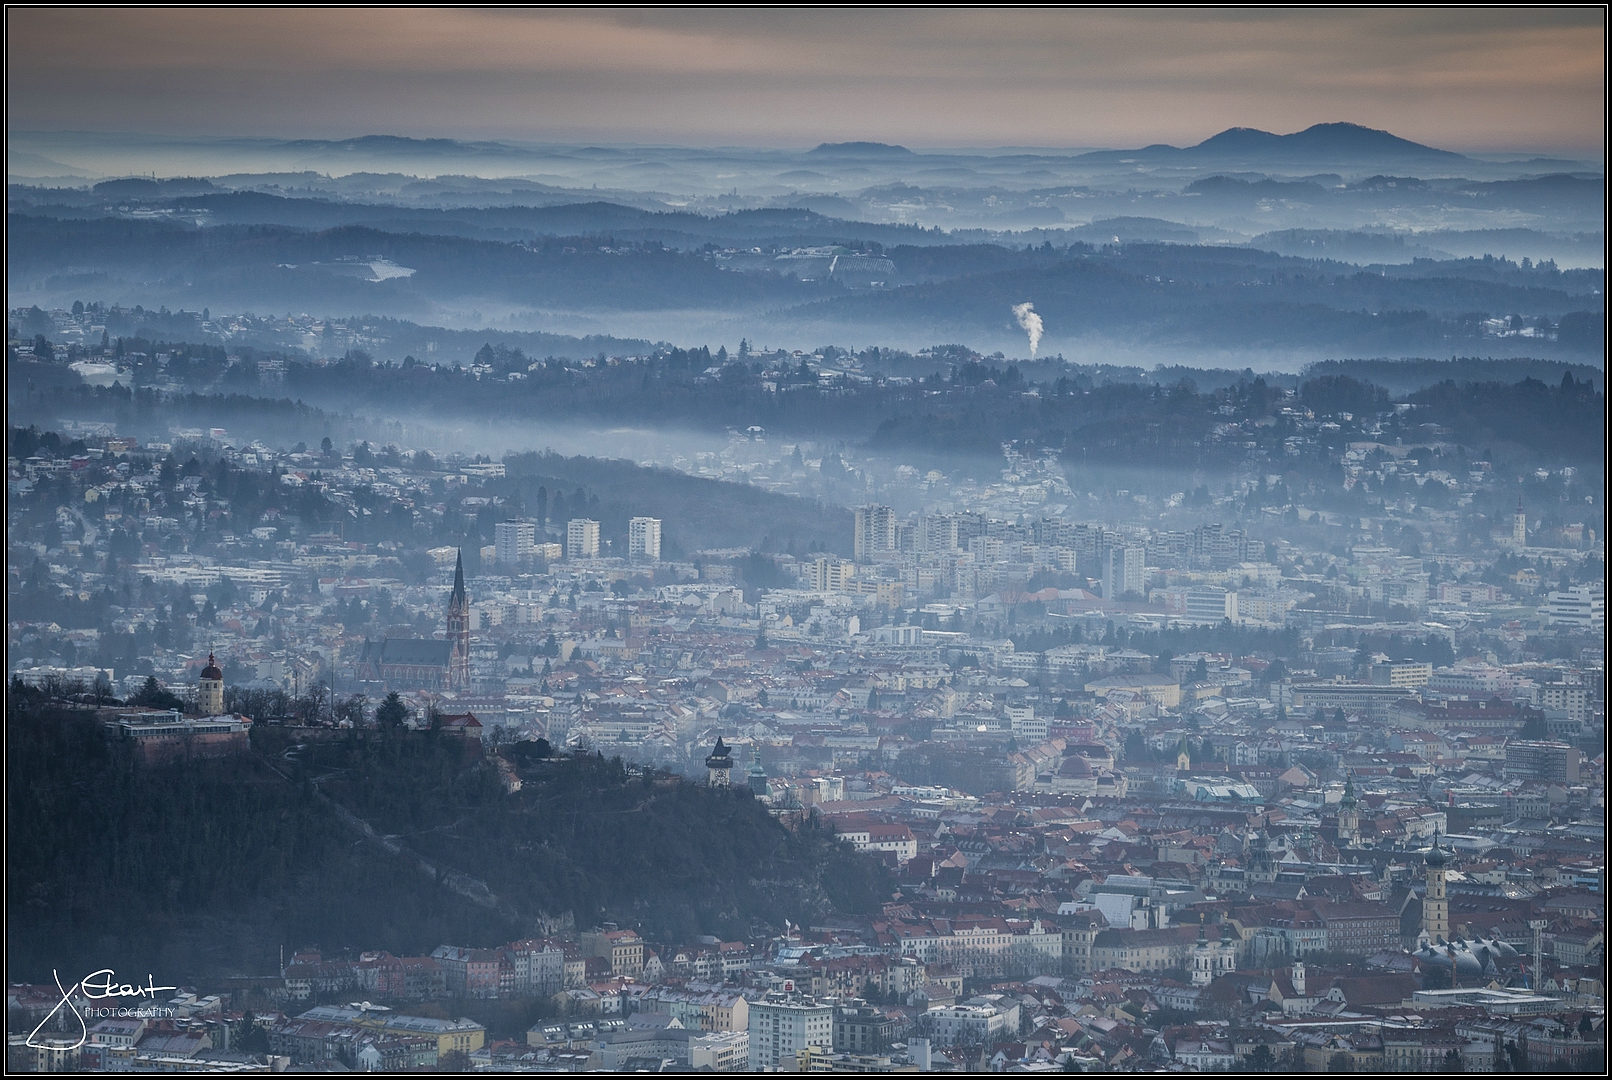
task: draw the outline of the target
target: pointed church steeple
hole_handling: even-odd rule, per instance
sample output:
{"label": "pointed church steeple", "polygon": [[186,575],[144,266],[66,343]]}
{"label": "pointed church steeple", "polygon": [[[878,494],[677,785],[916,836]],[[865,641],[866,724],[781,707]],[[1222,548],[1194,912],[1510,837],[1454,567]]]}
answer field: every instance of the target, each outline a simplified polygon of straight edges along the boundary
{"label": "pointed church steeple", "polygon": [[449,602],[447,616],[447,638],[450,644],[448,683],[450,689],[462,691],[469,689],[471,674],[469,650],[470,609],[463,571],[462,549],[457,556],[454,584]]}
{"label": "pointed church steeple", "polygon": [[450,599],[450,607],[462,603],[468,604],[463,570],[462,549],[457,554],[454,584]]}

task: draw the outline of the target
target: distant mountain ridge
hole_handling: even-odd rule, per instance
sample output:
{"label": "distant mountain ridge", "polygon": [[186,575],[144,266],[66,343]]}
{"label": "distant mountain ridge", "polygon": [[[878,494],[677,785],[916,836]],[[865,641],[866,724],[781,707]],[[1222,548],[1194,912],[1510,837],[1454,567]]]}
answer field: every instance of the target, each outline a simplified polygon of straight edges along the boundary
{"label": "distant mountain ridge", "polygon": [[856,142],[822,143],[807,153],[817,155],[832,155],[848,157],[908,157],[913,155],[913,151],[898,145],[864,141]]}
{"label": "distant mountain ridge", "polygon": [[287,140],[282,144],[289,149],[323,151],[362,151],[435,155],[461,154],[470,151],[493,155],[526,154],[525,148],[498,141],[464,141],[445,138],[418,138],[407,136],[373,134],[338,140],[316,139]]}
{"label": "distant mountain ridge", "polygon": [[1214,161],[1316,163],[1349,160],[1412,162],[1452,165],[1470,160],[1463,155],[1420,144],[1385,131],[1347,122],[1320,123],[1285,136],[1250,127],[1233,127],[1186,148],[1157,143],[1137,150],[1099,151],[1081,155],[1080,160],[1103,162],[1133,159],[1190,164]]}

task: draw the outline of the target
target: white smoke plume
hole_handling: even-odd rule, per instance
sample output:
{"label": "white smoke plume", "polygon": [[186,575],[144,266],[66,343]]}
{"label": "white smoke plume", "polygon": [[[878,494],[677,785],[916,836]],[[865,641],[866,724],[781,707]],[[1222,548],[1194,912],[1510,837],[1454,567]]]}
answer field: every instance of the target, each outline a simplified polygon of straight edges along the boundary
{"label": "white smoke plume", "polygon": [[1032,303],[1026,302],[1012,306],[1013,313],[1019,325],[1028,334],[1030,359],[1035,357],[1043,331],[1043,322],[1040,316],[1034,312]]}

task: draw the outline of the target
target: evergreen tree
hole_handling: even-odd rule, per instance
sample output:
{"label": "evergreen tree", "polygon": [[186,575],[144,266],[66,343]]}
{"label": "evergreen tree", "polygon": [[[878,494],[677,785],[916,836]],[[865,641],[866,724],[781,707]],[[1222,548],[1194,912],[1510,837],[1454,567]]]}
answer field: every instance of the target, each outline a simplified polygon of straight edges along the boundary
{"label": "evergreen tree", "polygon": [[140,691],[129,699],[129,704],[146,708],[179,710],[183,707],[182,701],[175,695],[162,687],[155,676],[148,676]]}
{"label": "evergreen tree", "polygon": [[387,694],[382,703],[376,710],[376,720],[382,728],[392,729],[402,726],[408,715],[408,708],[397,691],[392,691]]}
{"label": "evergreen tree", "polygon": [[1140,732],[1133,731],[1126,738],[1124,746],[1124,761],[1128,764],[1138,764],[1149,759],[1149,755],[1146,744]]}

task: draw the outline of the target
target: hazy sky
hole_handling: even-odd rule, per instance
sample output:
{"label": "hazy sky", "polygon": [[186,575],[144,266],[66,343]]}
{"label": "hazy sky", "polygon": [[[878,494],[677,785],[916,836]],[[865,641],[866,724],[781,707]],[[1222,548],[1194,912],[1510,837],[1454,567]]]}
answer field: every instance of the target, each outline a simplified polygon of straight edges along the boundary
{"label": "hazy sky", "polygon": [[1134,146],[1151,142],[1192,143],[1236,124],[1287,132],[1325,121],[1349,120],[1450,149],[1601,152],[1605,141],[1603,15],[1601,8],[1362,10],[1116,10],[612,11],[10,8],[8,18],[8,122],[12,128],[335,137],[377,133],[468,138],[806,146],[825,140],[873,139],[917,146]]}

